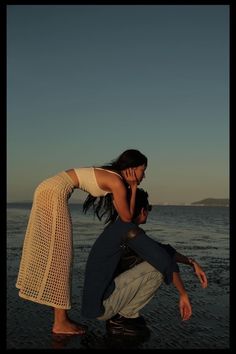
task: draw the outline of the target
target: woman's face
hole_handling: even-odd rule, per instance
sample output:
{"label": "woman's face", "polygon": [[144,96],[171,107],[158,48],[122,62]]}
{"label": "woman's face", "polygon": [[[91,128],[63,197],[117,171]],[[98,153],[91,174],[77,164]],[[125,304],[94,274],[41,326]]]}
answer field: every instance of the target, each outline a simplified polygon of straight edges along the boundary
{"label": "woman's face", "polygon": [[144,164],[136,167],[134,167],[134,171],[137,179],[138,180],[138,184],[140,184],[143,179],[144,177],[145,179],[145,175],[146,165]]}

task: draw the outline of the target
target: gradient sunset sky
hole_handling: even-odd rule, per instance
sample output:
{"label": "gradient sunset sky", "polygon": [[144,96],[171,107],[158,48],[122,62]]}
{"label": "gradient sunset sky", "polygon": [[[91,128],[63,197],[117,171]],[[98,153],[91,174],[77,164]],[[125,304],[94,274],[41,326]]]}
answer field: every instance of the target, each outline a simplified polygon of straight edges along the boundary
{"label": "gradient sunset sky", "polygon": [[[188,203],[205,198],[229,198],[229,5],[7,5],[7,192],[8,202],[32,200],[34,190],[39,182],[63,170],[76,167],[99,165],[109,162],[129,147],[138,149],[148,157],[149,163],[145,179],[140,186],[148,191],[151,203]],[[71,200],[85,199],[86,193],[75,191]]]}

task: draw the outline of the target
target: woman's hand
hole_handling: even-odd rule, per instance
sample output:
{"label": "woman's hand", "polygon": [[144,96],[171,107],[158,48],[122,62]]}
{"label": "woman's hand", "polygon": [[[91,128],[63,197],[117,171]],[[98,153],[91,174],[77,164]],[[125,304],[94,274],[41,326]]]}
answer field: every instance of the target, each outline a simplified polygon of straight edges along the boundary
{"label": "woman's hand", "polygon": [[135,173],[135,169],[133,168],[129,168],[124,171],[124,177],[127,183],[128,183],[131,188],[133,187],[137,187],[137,186],[139,182],[137,178]]}

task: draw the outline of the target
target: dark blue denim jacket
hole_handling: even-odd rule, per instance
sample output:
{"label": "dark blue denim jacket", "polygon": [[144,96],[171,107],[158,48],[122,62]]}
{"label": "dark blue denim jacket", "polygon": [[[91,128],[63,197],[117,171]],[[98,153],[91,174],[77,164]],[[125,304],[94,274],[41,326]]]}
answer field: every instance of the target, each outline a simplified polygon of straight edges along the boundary
{"label": "dark blue denim jacket", "polygon": [[107,226],[95,242],[89,254],[85,271],[85,276],[82,300],[82,316],[90,318],[95,318],[104,314],[104,308],[102,304],[103,300],[109,296],[114,291],[114,280],[116,269],[122,255],[122,245],[125,239],[128,246],[146,261],[152,265],[163,274],[165,283],[169,285],[172,281],[173,272],[180,272],[174,256],[177,251],[169,245],[164,245],[147,236],[144,230],[131,222],[127,223],[118,218],[114,223]]}

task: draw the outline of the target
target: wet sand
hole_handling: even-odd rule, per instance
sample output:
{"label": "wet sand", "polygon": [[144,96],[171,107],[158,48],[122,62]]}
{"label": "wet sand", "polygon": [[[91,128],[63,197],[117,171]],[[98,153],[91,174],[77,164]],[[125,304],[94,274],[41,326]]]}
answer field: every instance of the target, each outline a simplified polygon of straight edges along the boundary
{"label": "wet sand", "polygon": [[199,260],[208,275],[209,285],[208,289],[202,289],[199,282],[189,267],[180,265],[181,274],[192,303],[193,311],[192,317],[189,321],[181,322],[178,306],[178,295],[173,285],[167,286],[163,284],[148,305],[142,310],[142,314],[145,318],[151,333],[149,337],[136,339],[132,338],[112,338],[107,336],[104,322],[96,320],[89,320],[80,316],[81,297],[86,255],[82,249],[76,248],[74,259],[82,262],[75,262],[73,274],[72,308],[69,312],[71,318],[89,326],[88,333],[84,336],[55,336],[51,335],[52,317],[52,308],[24,300],[19,297],[15,285],[19,261],[18,249],[11,248],[8,252],[7,261],[8,265],[7,284],[7,349],[119,349],[229,349],[229,276],[228,261],[217,257],[203,257]]}

